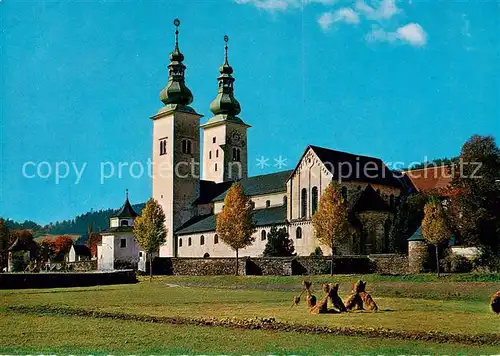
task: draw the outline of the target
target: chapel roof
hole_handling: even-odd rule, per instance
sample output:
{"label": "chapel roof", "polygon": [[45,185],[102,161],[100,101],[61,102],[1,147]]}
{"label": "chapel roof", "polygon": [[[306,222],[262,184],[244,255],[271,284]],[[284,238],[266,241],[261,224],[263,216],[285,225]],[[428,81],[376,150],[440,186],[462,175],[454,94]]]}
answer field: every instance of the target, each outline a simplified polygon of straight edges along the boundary
{"label": "chapel roof", "polygon": [[[211,215],[198,216],[191,219],[182,226],[176,232],[177,235],[181,235],[188,234],[215,231],[216,229],[216,214],[209,214]],[[272,207],[254,210],[254,222],[257,227],[284,223],[286,219],[286,206],[279,206],[275,207]]]}
{"label": "chapel roof", "polygon": [[126,198],[124,203],[120,209],[111,217],[114,218],[134,218],[140,215],[136,213],[129,201],[128,196],[128,189],[126,193]]}

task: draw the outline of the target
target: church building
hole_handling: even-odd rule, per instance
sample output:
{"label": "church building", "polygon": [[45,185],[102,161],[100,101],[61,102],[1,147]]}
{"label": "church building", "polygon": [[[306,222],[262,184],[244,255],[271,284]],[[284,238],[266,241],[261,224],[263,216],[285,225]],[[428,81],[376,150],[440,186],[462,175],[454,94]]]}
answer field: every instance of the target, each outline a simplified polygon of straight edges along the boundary
{"label": "church building", "polygon": [[167,239],[159,252],[160,257],[233,257],[235,252],[218,238],[215,230],[217,214],[222,210],[225,194],[233,182],[240,182],[246,195],[250,197],[254,205],[254,218],[256,226],[255,243],[240,252],[241,256],[261,256],[265,247],[269,230],[273,225],[286,228],[293,242],[298,255],[309,255],[319,246],[325,254],[330,254],[329,249],[318,244],[311,221],[313,215],[318,208],[322,192],[333,179],[341,183],[343,196],[348,200],[350,220],[355,233],[345,244],[336,250],[335,254],[367,254],[388,252],[388,239],[389,229],[399,197],[407,189],[405,181],[398,177],[379,159],[311,145],[305,147],[303,154],[293,170],[248,177],[248,149],[247,130],[251,126],[240,117],[241,107],[234,95],[234,84],[233,69],[229,64],[228,57],[227,36],[225,36],[225,56],[219,70],[217,93],[209,108],[214,115],[200,125],[201,115],[192,107],[193,97],[185,82],[184,56],[179,49],[178,36],[179,21],[176,19],[175,45],[170,57],[168,84],[159,94],[163,105],[152,118],[153,124],[153,197],[162,207],[166,216]]}

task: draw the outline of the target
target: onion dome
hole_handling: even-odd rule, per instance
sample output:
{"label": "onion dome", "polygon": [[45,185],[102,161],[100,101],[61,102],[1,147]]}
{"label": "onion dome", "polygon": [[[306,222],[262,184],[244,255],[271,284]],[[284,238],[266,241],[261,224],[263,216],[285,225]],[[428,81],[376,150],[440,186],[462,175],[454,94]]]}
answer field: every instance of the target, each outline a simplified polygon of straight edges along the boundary
{"label": "onion dome", "polygon": [[184,59],[184,55],[180,51],[178,43],[178,33],[179,35],[178,27],[180,23],[179,19],[174,19],[174,25],[176,26],[175,37],[175,47],[173,51],[169,56],[171,62],[168,66],[169,72],[169,77],[167,85],[160,93],[160,100],[166,105],[175,104],[186,106],[193,102],[193,96],[190,90],[185,86],[185,72],[186,66],[182,63]]}
{"label": "onion dome", "polygon": [[233,73],[233,69],[228,62],[228,48],[227,44],[228,40],[228,35],[224,36],[225,46],[225,57],[224,62],[219,69],[220,75],[218,78],[218,93],[216,97],[209,106],[214,115],[222,114],[230,116],[236,116],[242,111],[239,103],[234,96],[234,86],[233,84],[235,80],[231,75]]}

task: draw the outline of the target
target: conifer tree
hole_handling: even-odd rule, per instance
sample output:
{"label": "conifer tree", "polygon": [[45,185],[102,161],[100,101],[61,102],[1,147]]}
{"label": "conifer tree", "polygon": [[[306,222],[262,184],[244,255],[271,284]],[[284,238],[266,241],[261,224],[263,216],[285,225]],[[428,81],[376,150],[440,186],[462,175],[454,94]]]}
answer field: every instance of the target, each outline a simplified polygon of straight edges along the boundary
{"label": "conifer tree", "polygon": [[253,221],[253,207],[250,199],[245,195],[241,184],[234,182],[228,191],[224,200],[224,205],[222,211],[216,216],[216,231],[220,239],[229,246],[236,252],[236,276],[238,273],[238,250],[251,245],[255,239],[253,235],[255,231],[255,225]]}
{"label": "conifer tree", "polygon": [[150,268],[150,282],[152,278],[152,253],[157,252],[162,244],[164,244],[166,239],[167,230],[165,226],[165,215],[162,208],[157,201],[152,198],[146,203],[145,207],[142,211],[142,215],[136,218],[133,230],[136,241],[143,251],[149,256]]}
{"label": "conifer tree", "polygon": [[276,229],[278,228],[276,226],[272,226],[267,236],[268,241],[267,242],[263,254],[265,256],[273,256],[277,257],[282,256],[294,256],[294,247],[293,242],[290,238],[285,228]]}
{"label": "conifer tree", "polygon": [[347,204],[341,193],[340,185],[332,181],[324,191],[320,199],[318,211],[313,216],[312,221],[316,236],[320,244],[330,247],[331,251],[331,264],[330,269],[331,275],[333,275],[334,249],[337,245],[341,244],[350,234],[350,225],[348,221],[348,211]]}

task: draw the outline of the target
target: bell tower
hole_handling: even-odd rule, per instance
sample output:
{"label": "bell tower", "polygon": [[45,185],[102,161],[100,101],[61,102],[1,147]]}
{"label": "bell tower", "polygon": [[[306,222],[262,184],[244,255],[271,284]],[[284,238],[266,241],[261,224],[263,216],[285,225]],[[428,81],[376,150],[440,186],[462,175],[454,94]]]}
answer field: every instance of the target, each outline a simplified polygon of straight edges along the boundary
{"label": "bell tower", "polygon": [[175,19],[175,47],[169,57],[170,61],[168,68],[169,75],[167,84],[160,94],[160,99],[164,105],[151,119],[153,120],[152,183],[153,197],[162,207],[166,217],[167,238],[165,244],[160,248],[159,255],[163,257],[176,256],[175,230],[196,214],[192,203],[199,194],[200,148],[199,121],[202,116],[189,106],[193,100],[193,96],[185,83],[185,71],[186,67],[183,63],[184,55],[180,52],[178,40],[180,20]]}
{"label": "bell tower", "polygon": [[210,108],[214,116],[201,126],[203,130],[203,179],[218,183],[226,181],[236,180],[247,177],[248,172],[247,159],[247,130],[250,126],[243,122],[237,115],[242,111],[239,103],[234,96],[234,83],[235,79],[232,77],[233,69],[228,62],[228,48],[227,44],[229,39],[227,35],[224,36],[225,46],[224,62],[219,69],[220,74],[218,78],[218,93],[215,99],[211,102]]}

